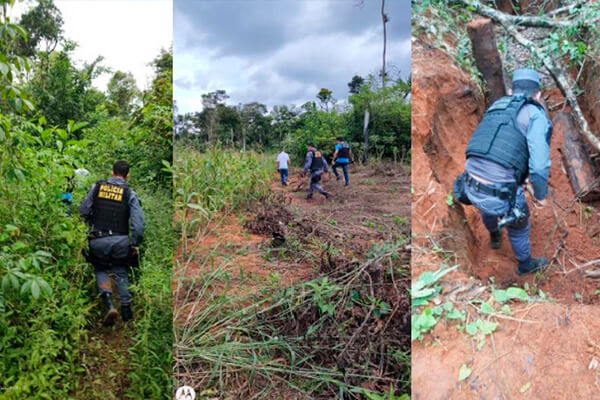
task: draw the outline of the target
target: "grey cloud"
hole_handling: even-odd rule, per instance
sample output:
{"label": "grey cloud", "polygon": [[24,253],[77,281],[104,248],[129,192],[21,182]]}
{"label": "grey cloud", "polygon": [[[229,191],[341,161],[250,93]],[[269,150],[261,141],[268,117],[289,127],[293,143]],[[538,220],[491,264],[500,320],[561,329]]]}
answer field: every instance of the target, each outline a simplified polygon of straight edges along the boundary
{"label": "grey cloud", "polygon": [[[258,101],[268,105],[296,103],[315,100],[316,93],[322,86],[333,90],[335,97],[343,101],[348,95],[347,83],[354,74],[366,75],[379,72],[382,44],[381,29],[380,2],[376,0],[365,0],[362,7],[357,7],[358,0],[307,0],[303,1],[251,0],[244,1],[238,0],[221,1],[211,0],[175,0],[174,8],[175,24],[175,86],[184,89],[185,93],[224,89],[231,95],[230,103]],[[388,35],[387,66],[395,66],[406,77],[410,71],[410,4],[409,0],[387,0],[386,11],[390,19],[387,25]],[[178,54],[195,57],[210,67],[201,73],[194,71],[194,64],[186,57],[185,65],[178,62]],[[184,108],[185,99],[176,99]],[[177,77],[180,70],[186,79]]]}

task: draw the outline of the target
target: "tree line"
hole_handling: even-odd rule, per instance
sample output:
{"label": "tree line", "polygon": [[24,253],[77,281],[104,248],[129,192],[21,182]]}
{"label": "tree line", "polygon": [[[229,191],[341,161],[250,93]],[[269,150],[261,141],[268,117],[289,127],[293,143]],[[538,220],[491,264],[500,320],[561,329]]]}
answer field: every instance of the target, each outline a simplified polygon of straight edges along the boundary
{"label": "tree line", "polygon": [[[315,96],[315,101],[309,101],[301,105],[275,105],[270,109],[264,104],[257,102],[234,105],[227,104],[229,96],[225,90],[217,90],[213,92],[202,94],[202,110],[174,116],[175,139],[207,147],[218,143],[232,148],[263,150],[284,148],[289,152],[300,156],[304,154],[306,144],[311,141],[326,151],[331,148],[336,138],[341,136],[352,145],[357,159],[365,161],[368,155],[397,160],[406,160],[410,154],[410,79],[388,78],[385,84],[371,75],[365,78],[355,75],[348,83],[349,95],[347,103],[339,104],[330,89],[322,88]],[[365,130],[365,114],[369,115]]]}

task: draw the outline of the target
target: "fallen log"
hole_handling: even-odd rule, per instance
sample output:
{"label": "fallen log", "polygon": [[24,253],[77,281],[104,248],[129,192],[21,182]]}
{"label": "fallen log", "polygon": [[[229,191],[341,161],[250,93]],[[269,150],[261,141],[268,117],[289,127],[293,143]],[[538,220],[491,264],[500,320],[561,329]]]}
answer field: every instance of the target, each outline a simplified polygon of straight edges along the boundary
{"label": "fallen log", "polygon": [[477,0],[455,0],[471,8],[480,15],[488,16],[490,18],[503,24],[548,28],[566,28],[575,26],[582,21],[577,20],[566,20],[549,18],[545,16],[512,15],[495,9],[482,3]]}
{"label": "fallen log", "polygon": [[467,31],[472,44],[473,54],[476,65],[482,75],[487,88],[486,97],[489,105],[506,94],[506,90],[504,81],[502,63],[497,47],[494,31],[494,26],[491,20],[487,18],[480,18],[467,23]]}
{"label": "fallen log", "polygon": [[562,132],[564,139],[563,145],[561,149],[562,158],[573,192],[580,194],[580,199],[584,202],[591,202],[600,199],[600,188],[597,183],[598,171],[595,170],[594,166],[589,157],[584,144],[571,116],[565,112],[559,112],[553,120],[554,130]]}
{"label": "fallen log", "polygon": [[600,71],[600,62],[593,59],[590,59],[585,65],[582,72],[582,82],[581,86],[585,89],[581,97],[586,109],[586,114],[589,118],[590,125],[595,128],[596,132],[600,131],[600,78],[597,71]]}

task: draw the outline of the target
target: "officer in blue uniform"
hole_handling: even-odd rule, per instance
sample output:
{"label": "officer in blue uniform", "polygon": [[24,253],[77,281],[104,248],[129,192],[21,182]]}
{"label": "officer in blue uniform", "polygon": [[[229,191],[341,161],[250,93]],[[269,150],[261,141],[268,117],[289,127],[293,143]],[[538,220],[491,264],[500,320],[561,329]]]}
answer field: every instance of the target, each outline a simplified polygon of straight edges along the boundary
{"label": "officer in blue uniform", "polygon": [[116,161],[113,166],[111,176],[108,180],[100,180],[93,185],[82,202],[79,210],[82,217],[90,227],[88,260],[93,264],[99,293],[105,308],[103,323],[107,325],[113,325],[119,314],[115,308],[112,299],[112,290],[109,276],[114,276],[121,307],[121,318],[125,323],[133,318],[131,307],[131,294],[129,290],[128,270],[137,258],[137,247],[142,243],[144,227],[144,215],[136,192],[127,186],[126,182],[129,178],[129,164],[125,161]]}
{"label": "officer in blue uniform", "polygon": [[329,198],[329,193],[325,191],[319,183],[323,174],[328,172],[328,166],[327,162],[320,151],[315,147],[314,143],[310,143],[307,145],[308,151],[305,160],[303,171],[304,174],[310,171],[310,176],[308,193],[306,199],[312,199],[314,190],[316,190],[327,198]]}
{"label": "officer in blue uniform", "polygon": [[348,171],[348,165],[352,159],[352,153],[350,147],[344,140],[341,136],[337,138],[337,143],[335,147],[335,151],[333,157],[333,164],[332,169],[337,181],[338,180],[341,179],[337,171],[337,167],[341,167],[343,174],[345,182],[345,186],[348,186],[349,182]]}
{"label": "officer in blue uniform", "polygon": [[466,161],[465,172],[456,179],[454,185],[454,193],[458,200],[466,204],[471,204],[480,210],[483,222],[490,234],[490,246],[495,249],[500,248],[501,228],[506,227],[511,245],[518,262],[516,273],[522,275],[536,271],[548,264],[545,258],[531,258],[529,211],[523,188],[527,178],[532,185],[535,199],[543,206],[548,192],[548,183],[550,162],[550,140],[552,132],[552,125],[544,108],[541,104],[540,77],[536,71],[529,69],[521,69],[514,72],[512,87],[508,95],[494,102],[485,114],[470,140],[466,150]]}

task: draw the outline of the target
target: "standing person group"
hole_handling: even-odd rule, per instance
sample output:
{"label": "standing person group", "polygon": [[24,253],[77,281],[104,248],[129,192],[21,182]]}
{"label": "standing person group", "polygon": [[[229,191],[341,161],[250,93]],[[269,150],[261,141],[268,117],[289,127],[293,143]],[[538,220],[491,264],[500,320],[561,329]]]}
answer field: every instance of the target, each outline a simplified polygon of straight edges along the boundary
{"label": "standing person group", "polygon": [[[310,173],[308,192],[306,198],[311,199],[315,190],[327,198],[331,195],[324,190],[320,183],[322,177],[328,178],[329,166],[324,156],[317,148],[314,143],[310,142],[307,145],[307,152],[304,163],[303,174]],[[342,137],[337,137],[337,143],[334,148],[333,161],[332,170],[338,181],[341,178],[336,168],[341,167],[344,178],[345,186],[349,185],[348,165],[353,161],[353,157],[350,147]],[[282,147],[276,161],[282,187],[287,185],[289,174],[290,157]]]}

